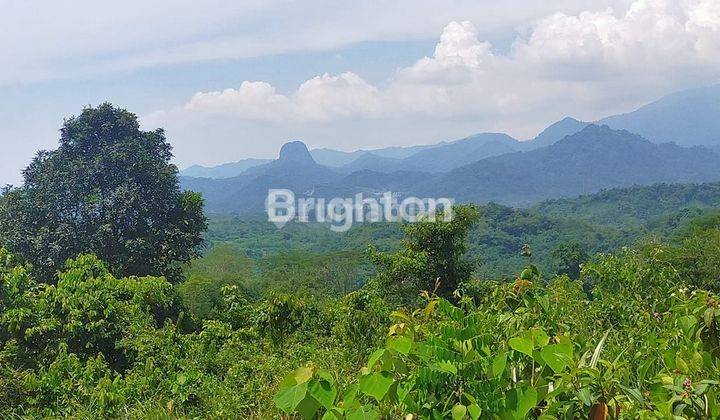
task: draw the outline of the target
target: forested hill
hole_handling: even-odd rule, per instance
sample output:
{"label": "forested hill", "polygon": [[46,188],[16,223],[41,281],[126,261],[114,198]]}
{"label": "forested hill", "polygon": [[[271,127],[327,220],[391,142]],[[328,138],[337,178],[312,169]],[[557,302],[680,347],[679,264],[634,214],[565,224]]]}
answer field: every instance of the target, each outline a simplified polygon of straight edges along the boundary
{"label": "forested hill", "polygon": [[706,209],[711,208],[720,208],[720,183],[706,183],[704,184],[657,184],[649,186],[605,190],[595,194],[572,198],[548,200],[535,205],[532,209],[548,216],[571,217],[606,225],[621,226],[646,223],[651,220],[661,217],[671,212],[677,212],[686,208]]}
{"label": "forested hill", "polygon": [[445,194],[461,202],[484,202],[493,201],[510,204],[531,204],[543,200],[596,192],[608,188],[625,187],[657,183],[710,182],[720,180],[720,156],[703,147],[683,148],[671,143],[655,144],[630,132],[613,130],[606,126],[589,125],[585,129],[550,146],[523,153],[514,153],[486,159],[454,170],[420,188],[424,192],[435,194]]}
{"label": "forested hill", "polygon": [[[672,236],[692,219],[720,208],[720,183],[704,184],[665,184],[609,190],[575,198],[545,201],[529,208],[519,209],[493,203],[479,206],[480,221],[469,233],[469,253],[481,258],[480,270],[485,276],[507,276],[524,260],[519,251],[528,243],[534,251],[533,259],[544,273],[555,270],[552,253],[565,244],[575,244],[588,253],[612,251],[621,247],[631,245],[646,238]],[[396,223],[374,223],[358,224],[345,234],[338,234],[319,224],[291,223],[279,230],[260,215],[256,218],[215,215],[211,217],[206,239],[209,245],[231,244],[240,253],[259,260],[290,252],[307,262],[314,261],[319,264],[318,255],[332,255],[340,249],[361,258],[369,242],[387,250],[399,246],[402,231]]]}

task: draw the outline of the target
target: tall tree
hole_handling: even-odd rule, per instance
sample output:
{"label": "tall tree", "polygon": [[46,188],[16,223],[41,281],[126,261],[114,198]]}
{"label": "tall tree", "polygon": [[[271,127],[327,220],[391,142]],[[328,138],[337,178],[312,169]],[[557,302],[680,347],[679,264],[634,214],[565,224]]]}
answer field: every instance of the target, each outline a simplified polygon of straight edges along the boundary
{"label": "tall tree", "polygon": [[110,271],[117,276],[136,275],[163,275],[175,281],[181,276],[181,266],[197,254],[207,222],[203,212],[203,199],[196,193],[180,191],[176,166],[170,163],[172,152],[163,130],[141,131],[136,115],[106,103],[95,108],[87,106],[80,115],[66,120],[61,130],[59,149],[52,151],[40,151],[23,173],[24,183],[20,188],[7,188],[0,204],[0,241],[17,255],[33,265],[33,270],[49,281],[66,260],[82,253],[92,253],[108,263]]}
{"label": "tall tree", "polygon": [[580,277],[581,265],[589,260],[589,256],[582,246],[582,245],[576,242],[569,242],[571,243],[562,244],[553,250],[552,255],[552,259],[558,275],[566,275],[572,279],[577,279]]}
{"label": "tall tree", "polygon": [[466,240],[469,229],[480,219],[477,207],[470,205],[452,207],[452,221],[444,221],[441,213],[434,221],[424,220],[403,226],[404,237],[401,250],[391,253],[383,253],[371,246],[370,257],[378,266],[380,286],[404,299],[416,297],[419,291],[434,291],[440,296],[450,298],[460,283],[468,281],[474,269],[474,262],[466,257],[467,245]]}

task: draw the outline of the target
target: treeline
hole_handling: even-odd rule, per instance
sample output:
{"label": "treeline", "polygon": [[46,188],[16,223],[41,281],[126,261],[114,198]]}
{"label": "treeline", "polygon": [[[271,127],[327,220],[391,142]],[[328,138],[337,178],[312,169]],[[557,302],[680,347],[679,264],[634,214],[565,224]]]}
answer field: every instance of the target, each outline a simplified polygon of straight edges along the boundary
{"label": "treeline", "polygon": [[54,285],[38,282],[6,252],[2,251],[0,337],[2,341],[2,412],[6,415],[49,417],[221,417],[272,418],[284,411],[305,417],[348,418],[394,418],[411,414],[424,418],[496,416],[509,418],[583,416],[599,412],[629,416],[711,418],[718,416],[718,330],[720,319],[717,267],[720,244],[720,220],[704,221],[675,245],[652,243],[612,255],[600,255],[583,265],[579,282],[564,276],[544,280],[533,265],[523,268],[514,282],[500,284],[471,276],[462,237],[475,216],[467,209],[468,218],[449,224],[441,222],[407,226],[405,246],[394,252],[372,252],[379,272],[365,287],[342,297],[321,299],[288,293],[272,293],[252,299],[235,286],[223,287],[218,304],[202,319],[190,317],[176,287],[163,278],[115,278],[96,257],[84,256],[67,262]]}

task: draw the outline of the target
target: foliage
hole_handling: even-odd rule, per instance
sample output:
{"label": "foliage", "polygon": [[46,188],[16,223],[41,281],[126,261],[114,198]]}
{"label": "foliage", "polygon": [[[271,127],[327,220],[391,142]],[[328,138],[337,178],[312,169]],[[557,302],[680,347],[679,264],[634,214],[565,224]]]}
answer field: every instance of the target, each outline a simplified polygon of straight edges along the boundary
{"label": "foliage", "polygon": [[179,191],[176,167],[170,163],[171,149],[162,129],[148,132],[140,131],[136,115],[107,103],[94,108],[88,107],[78,116],[65,121],[61,133],[59,149],[52,151],[41,151],[24,171],[24,184],[20,187],[7,190],[0,210],[0,235],[4,246],[33,265],[33,271],[48,280],[66,260],[82,253],[93,253],[103,260],[114,275],[163,275],[176,281],[181,276],[181,265],[194,257],[202,240],[201,234],[206,228],[202,199],[197,193]]}
{"label": "foliage", "polygon": [[581,265],[589,259],[589,255],[585,251],[581,245],[575,242],[563,244],[554,249],[552,255],[557,275],[566,275],[573,279],[578,279],[580,274]]}
{"label": "foliage", "polygon": [[467,246],[466,239],[469,228],[478,221],[479,215],[478,210],[473,206],[459,206],[452,209],[452,217],[450,221],[445,221],[442,213],[438,214],[436,220],[420,220],[419,222],[405,225],[403,229],[405,235],[401,249],[393,253],[381,253],[371,246],[370,251],[371,258],[380,268],[381,274],[379,278],[381,287],[397,291],[401,294],[415,294],[422,290],[434,290],[441,296],[450,297],[459,284],[469,280],[474,268],[472,262],[465,258]]}
{"label": "foliage", "polygon": [[221,244],[210,249],[203,258],[193,260],[185,272],[186,280],[178,286],[178,290],[191,315],[199,319],[207,319],[214,316],[212,312],[222,304],[222,288],[228,286],[245,287],[253,273],[254,262],[243,253],[230,244]]}
{"label": "foliage", "polygon": [[[395,311],[386,344],[374,352],[360,371],[357,381],[343,388],[334,383],[330,374],[306,366],[281,383],[275,402],[279,408],[289,413],[296,412],[307,419],[324,412],[324,418],[355,418],[361,411],[364,418],[509,418],[604,418],[608,416],[636,418],[715,418],[720,415],[720,355],[717,344],[720,325],[720,298],[706,291],[691,291],[675,284],[678,276],[664,264],[657,268],[657,249],[601,258],[584,269],[584,274],[600,277],[596,299],[590,301],[578,285],[561,276],[546,286],[521,280],[498,287],[478,303],[466,295],[457,306],[442,298],[427,296],[426,306],[411,312]],[[656,292],[641,299],[648,290]],[[281,398],[292,394],[296,399]]]}
{"label": "foliage", "polygon": [[[551,200],[526,209],[512,208],[492,203],[478,206],[481,218],[468,233],[468,256],[479,263],[475,275],[485,278],[512,279],[517,268],[528,262],[520,254],[522,246],[527,243],[534,251],[531,263],[536,265],[543,273],[557,273],[558,261],[553,259],[553,250],[574,243],[589,255],[616,251],[624,246],[631,246],[647,238],[672,238],[704,219],[711,221],[720,200],[719,184],[673,185],[656,185],[604,191],[596,194],[573,199]],[[266,220],[212,215],[206,239],[210,247],[230,242],[255,261],[280,254],[297,255],[305,254],[307,259],[316,259],[342,250],[350,256],[349,263],[360,256],[370,243],[381,251],[390,252],[400,249],[402,237],[401,225],[396,223],[368,223],[356,225],[348,232],[341,234],[334,233],[321,224],[290,223],[280,230]],[[361,270],[360,285],[372,277],[373,272]]]}

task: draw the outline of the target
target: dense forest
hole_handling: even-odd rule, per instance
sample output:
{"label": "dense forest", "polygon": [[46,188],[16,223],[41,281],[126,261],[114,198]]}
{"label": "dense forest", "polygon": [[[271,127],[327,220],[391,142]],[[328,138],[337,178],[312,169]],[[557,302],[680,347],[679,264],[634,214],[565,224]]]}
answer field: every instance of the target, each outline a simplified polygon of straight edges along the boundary
{"label": "dense forest", "polygon": [[280,230],[260,219],[205,214],[201,195],[181,190],[164,131],[143,132],[133,114],[106,103],[65,121],[58,149],[39,153],[24,172],[24,185],[6,188],[0,200],[0,412],[2,418],[244,418],[363,419],[386,418],[518,419],[531,418],[720,418],[720,211],[719,184],[659,185],[605,191],[577,198],[547,201],[522,209],[493,204],[456,206],[453,221],[422,221],[411,224],[363,224],[341,235],[320,224],[289,224]]}

